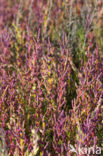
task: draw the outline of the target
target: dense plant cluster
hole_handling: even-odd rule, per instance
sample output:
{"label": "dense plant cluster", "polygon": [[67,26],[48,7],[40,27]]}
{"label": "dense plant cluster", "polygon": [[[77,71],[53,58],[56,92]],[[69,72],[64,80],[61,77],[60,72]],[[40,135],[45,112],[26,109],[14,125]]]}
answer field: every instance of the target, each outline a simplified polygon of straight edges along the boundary
{"label": "dense plant cluster", "polygon": [[[103,2],[99,0],[39,0],[0,0],[0,155],[7,156],[70,156],[99,155],[103,155],[103,71],[103,33],[102,24]],[[90,147],[94,148],[90,151]]]}

